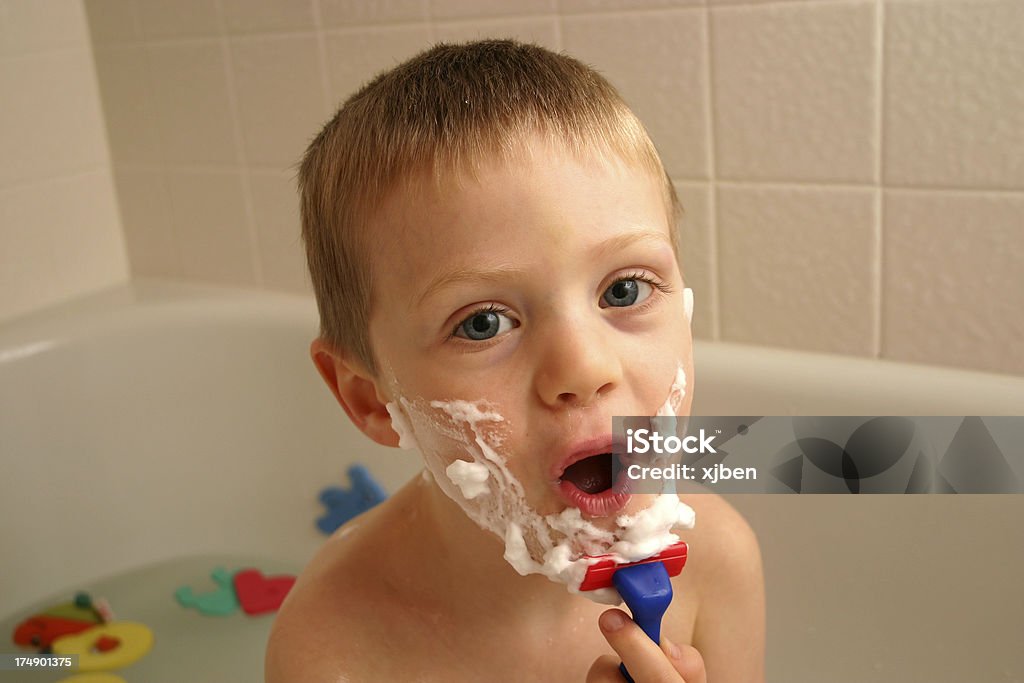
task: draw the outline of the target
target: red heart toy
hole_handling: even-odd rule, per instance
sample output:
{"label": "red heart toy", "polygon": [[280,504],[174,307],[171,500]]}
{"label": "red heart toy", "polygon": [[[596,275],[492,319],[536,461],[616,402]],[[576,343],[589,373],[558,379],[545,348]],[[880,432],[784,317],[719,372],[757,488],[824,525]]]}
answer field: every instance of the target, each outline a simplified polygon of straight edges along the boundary
{"label": "red heart toy", "polygon": [[250,615],[255,615],[275,611],[279,608],[297,578],[289,575],[266,577],[258,569],[245,569],[237,572],[234,576],[234,586],[237,598],[244,612]]}

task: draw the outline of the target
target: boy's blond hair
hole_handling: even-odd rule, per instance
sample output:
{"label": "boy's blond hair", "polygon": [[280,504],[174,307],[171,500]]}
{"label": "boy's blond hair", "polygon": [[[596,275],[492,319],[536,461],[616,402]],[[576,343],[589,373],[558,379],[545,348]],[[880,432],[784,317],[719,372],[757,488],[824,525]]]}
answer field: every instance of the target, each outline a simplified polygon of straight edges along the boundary
{"label": "boy's blond hair", "polygon": [[321,336],[335,349],[349,353],[375,377],[378,369],[368,334],[373,279],[371,249],[374,239],[368,229],[374,213],[388,194],[427,175],[438,189],[460,171],[474,175],[485,161],[512,160],[530,138],[538,135],[582,159],[596,155],[635,164],[661,179],[672,241],[678,255],[677,223],[682,212],[676,192],[645,129],[607,79],[579,61],[536,46],[508,40],[491,40],[462,44],[439,44],[375,78],[348,99],[305,151],[298,174],[303,239],[321,321]]}

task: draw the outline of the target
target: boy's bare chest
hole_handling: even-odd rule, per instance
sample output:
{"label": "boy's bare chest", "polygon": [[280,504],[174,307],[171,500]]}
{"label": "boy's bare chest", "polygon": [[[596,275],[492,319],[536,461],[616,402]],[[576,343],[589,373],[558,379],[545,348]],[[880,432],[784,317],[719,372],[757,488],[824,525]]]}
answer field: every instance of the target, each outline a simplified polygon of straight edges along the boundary
{"label": "boy's bare chest", "polygon": [[447,683],[488,681],[518,683],[524,681],[583,682],[592,663],[599,655],[612,653],[594,624],[588,625],[591,632],[561,633],[547,635],[535,633],[515,633],[496,629],[490,632],[443,628],[419,632],[418,636],[393,630],[391,642],[368,645],[361,657],[361,665],[347,669],[354,674],[357,668],[363,677],[353,677],[348,680],[394,680],[423,682],[442,681]]}
{"label": "boy's bare chest", "polygon": [[[339,648],[340,663],[348,681],[400,680],[421,682],[444,681],[448,683],[488,681],[500,682],[543,681],[559,682],[584,681],[590,666],[601,655],[614,653],[598,630],[597,617],[604,609],[594,605],[593,614],[560,621],[556,627],[533,623],[527,627],[516,627],[497,616],[489,619],[484,615],[470,623],[455,624],[443,611],[426,609],[421,605],[379,604],[360,604],[356,602],[346,614],[337,616],[340,622],[334,632],[353,634],[346,647]],[[692,616],[681,610],[671,610],[664,627],[679,642],[690,642],[692,638]]]}

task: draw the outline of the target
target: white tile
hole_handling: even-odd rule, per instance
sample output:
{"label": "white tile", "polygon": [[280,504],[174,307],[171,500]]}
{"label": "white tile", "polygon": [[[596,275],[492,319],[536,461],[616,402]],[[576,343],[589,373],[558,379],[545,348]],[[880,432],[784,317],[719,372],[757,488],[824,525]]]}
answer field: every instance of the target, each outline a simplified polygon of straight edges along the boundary
{"label": "white tile", "polygon": [[0,320],[8,320],[64,298],[68,295],[56,278],[57,266],[54,241],[50,229],[50,218],[45,211],[54,208],[54,203],[47,200],[51,182],[0,190],[0,293]]}
{"label": "white tile", "polygon": [[885,138],[884,176],[886,183],[928,186],[1022,189],[1024,185],[1024,60],[1024,4],[1016,0],[945,2],[893,3],[886,4],[885,57],[886,70],[884,104]]}
{"label": "white tile", "polygon": [[0,190],[0,292],[0,319],[6,319],[98,289],[124,281],[128,273],[111,181],[105,169],[93,172]]}
{"label": "white tile", "polygon": [[311,30],[314,26],[312,0],[221,0],[226,31],[233,33],[240,33]]}
{"label": "white tile", "polygon": [[236,172],[206,172],[166,171],[165,180],[172,210],[173,228],[184,275],[190,279],[244,285],[256,285],[253,253],[255,246],[250,239],[243,196],[241,174]]}
{"label": "white tile", "polygon": [[298,163],[318,124],[322,124],[325,105],[316,37],[311,34],[305,35],[233,39],[230,46],[231,62],[247,162],[252,165],[262,165],[286,168]]}
{"label": "white tile", "polygon": [[721,332],[722,340],[846,354],[869,355],[874,354],[875,304],[879,293],[872,273],[876,250],[874,194],[871,190],[818,188],[784,188],[757,186],[721,186],[717,198]]}
{"label": "white tile", "polygon": [[234,140],[234,126],[229,101],[224,59],[219,41],[149,45],[151,89],[160,129],[164,160],[173,163],[236,163],[238,156]]}
{"label": "white tile", "polygon": [[1024,374],[1024,231],[1024,196],[1017,194],[969,194],[917,191],[888,191],[885,197],[883,316],[883,356],[893,359],[1011,373]]}
{"label": "white tile", "polygon": [[127,280],[129,272],[124,240],[112,177],[108,167],[88,173],[56,181],[46,200],[56,205],[52,229],[55,241],[53,246],[58,265],[57,281],[63,284],[65,291],[77,293],[97,290]]}
{"label": "white tile", "polygon": [[694,292],[694,315],[692,325],[693,336],[706,339],[713,339],[717,312],[713,304],[715,297],[714,291],[713,238],[710,212],[711,190],[707,183],[676,183],[676,189],[684,210],[681,226],[680,248],[684,281]]}
{"label": "white tile", "polygon": [[87,49],[89,44],[88,24],[81,0],[4,0],[0,5],[0,55],[13,55],[72,47]]}
{"label": "white tile", "polygon": [[141,28],[137,19],[133,0],[85,0],[85,5],[93,46],[99,46],[138,41],[142,39]]}
{"label": "white tile", "polygon": [[799,2],[804,3],[818,3],[833,2],[836,0],[706,0],[709,6],[745,5],[771,4]]}
{"label": "white tile", "polygon": [[507,16],[521,14],[554,14],[556,10],[555,0],[519,0],[512,2],[505,0],[430,0],[430,10],[432,18],[443,20],[448,19],[493,16]]}
{"label": "white tile", "polygon": [[502,39],[508,38],[524,42],[536,44],[557,51],[559,47],[558,30],[558,18],[552,15],[551,17],[527,18],[508,18],[488,20],[482,19],[434,24],[434,37],[436,41],[456,43],[493,38]]}
{"label": "white tile", "polygon": [[0,111],[0,174],[0,186],[20,181],[39,180],[61,174],[76,172],[107,163],[108,156],[98,91],[91,56],[86,50],[73,50],[42,53],[0,60],[0,92],[5,95]]}
{"label": "white tile", "polygon": [[381,0],[374,2],[367,2],[363,0],[320,0],[320,13],[322,24],[326,27],[345,27],[358,25],[426,21],[429,17],[428,0]]}
{"label": "white tile", "polygon": [[431,46],[432,42],[428,26],[411,26],[409,27],[369,28],[327,33],[326,40],[329,80],[331,89],[329,101],[338,105],[376,75],[399,64]]}
{"label": "white tile", "polygon": [[151,83],[147,48],[143,45],[129,46],[96,47],[94,52],[108,138],[112,157],[116,163],[132,162],[157,163],[163,159],[157,104],[151,91]]}
{"label": "white tile", "polygon": [[591,65],[611,81],[647,128],[669,173],[676,179],[708,179],[708,144],[706,132],[706,41],[704,15],[699,9],[620,15],[569,16],[563,19],[563,46],[569,54]]}
{"label": "white tile", "polygon": [[301,227],[299,213],[299,201],[293,173],[279,174],[251,173],[249,180],[252,191],[264,285],[271,288],[312,294],[301,235]]}
{"label": "white tile", "polygon": [[874,180],[877,164],[876,84],[878,76],[875,2],[819,4],[805,3],[712,9],[711,19],[716,169],[719,178],[741,180],[868,182]]}
{"label": "white tile", "polygon": [[179,278],[184,275],[175,237],[169,197],[165,189],[162,172],[157,170],[123,169],[115,173],[119,204],[131,272],[133,276]]}
{"label": "white tile", "polygon": [[137,13],[143,34],[149,39],[163,39],[205,37],[219,35],[221,23],[217,8],[217,0],[175,0],[171,2],[164,0],[135,0]]}

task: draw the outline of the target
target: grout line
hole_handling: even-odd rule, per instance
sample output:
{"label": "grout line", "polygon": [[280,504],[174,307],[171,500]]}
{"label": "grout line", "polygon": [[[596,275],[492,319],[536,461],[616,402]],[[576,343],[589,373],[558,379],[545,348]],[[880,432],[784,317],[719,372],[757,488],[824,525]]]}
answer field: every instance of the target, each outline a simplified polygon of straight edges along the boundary
{"label": "grout line", "polygon": [[875,215],[874,253],[872,278],[875,290],[873,300],[873,329],[872,350],[876,358],[882,358],[882,351],[885,301],[885,286],[884,271],[885,261],[884,238],[885,225],[884,200],[884,121],[885,63],[884,59],[885,17],[883,0],[875,0],[875,53],[876,57],[875,102],[875,148],[876,152],[874,209]]}
{"label": "grout line", "polygon": [[62,170],[54,174],[35,178],[19,179],[0,185],[0,194],[27,189],[53,182],[76,179],[109,167],[112,171],[114,165],[111,160],[110,163],[92,164],[72,169]]}
{"label": "grout line", "polygon": [[[559,5],[557,9],[558,13],[568,18],[593,16],[597,17],[626,18],[639,15],[643,16],[672,14],[701,11],[708,7],[704,4],[689,5],[642,7],[630,7],[624,8],[618,7],[606,9],[600,8],[588,8],[576,10],[567,10]],[[504,18],[509,18],[516,15],[500,15]]]}
{"label": "grout line", "polygon": [[560,8],[560,3],[556,3],[555,28],[555,33],[556,49],[561,52],[565,52],[564,31],[564,25],[565,17]]}
{"label": "grout line", "polygon": [[[726,180],[720,178],[702,177],[673,177],[673,182],[678,185],[701,186],[715,184],[721,188],[784,190],[806,191],[811,190],[830,190],[873,191],[879,188],[874,184],[846,184],[842,183]],[[273,174],[290,171],[292,167],[285,167],[262,164],[250,164],[246,166],[234,164],[169,163],[129,161],[115,163],[119,169],[130,170],[156,171],[164,168],[175,171],[206,173],[250,172]],[[935,193],[984,197],[984,196],[1024,198],[1024,188],[1018,189],[940,187],[901,185],[887,185],[880,188],[883,192]],[[1,190],[8,185],[0,185]]]}
{"label": "grout line", "polygon": [[428,0],[424,0],[426,9],[426,22],[430,44],[433,47],[437,41],[437,34],[436,25],[437,21],[434,15],[433,1]]}
{"label": "grout line", "polygon": [[325,120],[331,116],[332,104],[326,45],[326,38],[323,26],[321,13],[320,0],[312,0],[313,17],[319,65],[323,116]]}
{"label": "grout line", "polygon": [[256,227],[251,184],[247,170],[248,166],[238,100],[237,90],[235,82],[228,37],[225,28],[222,0],[215,0],[221,33],[220,44],[226,81],[226,88],[232,120],[233,132],[233,140],[236,150],[236,157],[243,169],[240,175],[244,208],[250,248],[250,260],[256,285],[264,285],[262,257],[258,232]]}
{"label": "grout line", "polygon": [[34,49],[21,50],[0,54],[0,63],[16,62],[28,59],[34,59],[42,57],[75,55],[77,53],[86,53],[90,58],[92,55],[92,46],[88,43],[75,43],[62,46]]}
{"label": "grout line", "polygon": [[[169,170],[166,155],[167,144],[164,132],[164,113],[158,111],[156,131],[159,159],[155,168],[158,189],[167,211],[165,225],[169,233],[168,237],[173,251],[171,269],[174,279],[189,280],[178,225],[178,212],[171,194],[168,176]],[[143,51],[145,76],[144,93],[148,101],[153,102],[153,87],[152,56],[153,51],[152,38],[147,35],[138,7],[137,0],[132,0],[131,3],[136,31]]]}
{"label": "grout line", "polygon": [[709,248],[709,258],[712,285],[709,300],[712,316],[712,340],[718,341],[722,340],[722,318],[721,273],[717,198],[718,182],[716,161],[717,153],[714,119],[714,110],[713,60],[711,7],[704,7],[702,11],[705,29],[705,67],[704,74],[706,82],[705,89],[705,133],[707,142],[709,191],[708,202],[708,217],[710,233]]}
{"label": "grout line", "polygon": [[[800,7],[813,7],[843,5],[847,5],[864,1],[862,0],[768,0],[767,2],[754,0],[735,0],[731,1],[726,1],[716,7],[716,9],[731,11],[742,8],[750,8],[783,7],[787,8]],[[930,2],[934,0],[922,0]]]}

